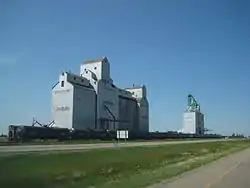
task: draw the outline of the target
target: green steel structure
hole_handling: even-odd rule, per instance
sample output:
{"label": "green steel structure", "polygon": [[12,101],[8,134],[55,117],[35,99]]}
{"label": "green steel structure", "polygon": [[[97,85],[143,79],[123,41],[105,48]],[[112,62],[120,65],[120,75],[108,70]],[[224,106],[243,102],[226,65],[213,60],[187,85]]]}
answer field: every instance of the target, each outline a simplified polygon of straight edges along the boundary
{"label": "green steel structure", "polygon": [[187,111],[190,112],[200,112],[200,106],[193,96],[190,94],[188,96],[188,102]]}

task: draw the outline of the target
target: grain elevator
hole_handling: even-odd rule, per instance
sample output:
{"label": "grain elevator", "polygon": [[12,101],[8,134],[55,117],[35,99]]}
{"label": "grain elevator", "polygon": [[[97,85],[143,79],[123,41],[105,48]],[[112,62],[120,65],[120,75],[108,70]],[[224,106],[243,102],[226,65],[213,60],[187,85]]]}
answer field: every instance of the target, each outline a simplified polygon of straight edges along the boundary
{"label": "grain elevator", "polygon": [[196,134],[200,135],[204,134],[204,114],[201,112],[200,107],[200,106],[192,95],[188,95],[188,105],[183,115],[183,126],[182,131],[183,133]]}
{"label": "grain elevator", "polygon": [[80,73],[79,75],[68,72],[61,73],[58,81],[52,89],[52,115],[56,127],[78,130],[113,130],[111,131],[124,129],[140,133],[145,133],[149,132],[149,107],[147,97],[146,87],[144,85],[121,89],[115,85],[110,75],[110,64],[107,57],[94,60],[88,60],[83,62],[80,67]]}

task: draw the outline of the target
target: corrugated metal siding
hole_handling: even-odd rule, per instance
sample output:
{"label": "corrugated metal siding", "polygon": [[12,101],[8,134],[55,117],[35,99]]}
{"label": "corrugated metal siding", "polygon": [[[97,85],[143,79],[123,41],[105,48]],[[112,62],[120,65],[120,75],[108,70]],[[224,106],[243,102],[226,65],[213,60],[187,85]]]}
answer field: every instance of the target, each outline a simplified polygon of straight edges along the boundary
{"label": "corrugated metal siding", "polygon": [[148,102],[146,98],[142,98],[141,100],[140,98],[139,105],[139,121],[140,123],[139,128],[139,132],[149,132],[149,109]]}
{"label": "corrugated metal siding", "polygon": [[137,102],[128,98],[122,97],[120,95],[119,100],[119,120],[124,121],[128,121],[126,122],[120,122],[119,125],[119,129],[123,129],[135,131],[138,131],[139,127],[139,126],[138,107]]}
{"label": "corrugated metal siding", "polygon": [[96,109],[96,95],[94,90],[93,89],[79,86],[74,86],[74,96],[73,121],[73,128],[76,130],[85,130],[90,129],[94,130],[95,129]]}
{"label": "corrugated metal siding", "polygon": [[53,120],[55,121],[55,125],[62,128],[72,128],[73,120],[72,121],[73,109],[73,87],[70,83],[66,82],[64,82],[64,87],[61,87],[61,82],[59,82],[52,90],[52,112]]}
{"label": "corrugated metal siding", "polygon": [[[97,114],[98,128],[100,129],[104,129],[113,130],[117,129],[118,123],[114,123],[112,122],[113,118],[111,114],[106,110],[105,105],[109,109],[111,113],[115,116],[116,120],[119,119],[119,106],[118,95],[118,91],[117,89],[112,87],[110,83],[108,83],[104,80],[100,80],[99,82],[98,80],[97,100]],[[111,121],[106,121],[109,120]]]}

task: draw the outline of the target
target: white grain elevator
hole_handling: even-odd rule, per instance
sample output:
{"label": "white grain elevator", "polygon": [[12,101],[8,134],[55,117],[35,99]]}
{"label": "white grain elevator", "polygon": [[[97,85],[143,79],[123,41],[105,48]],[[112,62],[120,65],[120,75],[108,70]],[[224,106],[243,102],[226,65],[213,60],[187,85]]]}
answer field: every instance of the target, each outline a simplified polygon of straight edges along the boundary
{"label": "white grain elevator", "polygon": [[183,115],[183,127],[182,132],[185,133],[193,134],[197,134],[199,135],[204,134],[204,114],[201,112],[200,107],[200,106],[192,95],[188,95],[188,105]]}

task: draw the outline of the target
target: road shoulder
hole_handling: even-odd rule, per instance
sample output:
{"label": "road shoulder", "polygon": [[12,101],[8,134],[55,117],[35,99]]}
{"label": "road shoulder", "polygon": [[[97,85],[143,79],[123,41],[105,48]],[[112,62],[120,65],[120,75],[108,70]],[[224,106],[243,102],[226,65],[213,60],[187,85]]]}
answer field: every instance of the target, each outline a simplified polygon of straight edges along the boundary
{"label": "road shoulder", "polygon": [[165,188],[163,187],[171,188],[188,187],[197,188],[206,187],[204,188],[209,188],[213,185],[220,181],[222,179],[228,174],[239,166],[243,162],[247,160],[249,160],[250,154],[250,148],[248,148],[229,155],[225,157],[219,159],[208,164],[182,174],[179,176],[148,187],[149,188]]}

